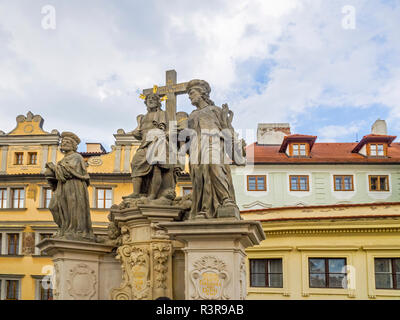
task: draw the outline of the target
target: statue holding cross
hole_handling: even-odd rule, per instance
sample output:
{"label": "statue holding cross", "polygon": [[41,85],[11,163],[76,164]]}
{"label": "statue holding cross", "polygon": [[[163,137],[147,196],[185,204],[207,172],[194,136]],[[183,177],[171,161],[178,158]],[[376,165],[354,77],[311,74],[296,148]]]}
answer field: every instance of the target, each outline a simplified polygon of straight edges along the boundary
{"label": "statue holding cross", "polygon": [[[176,115],[177,95],[186,94],[187,92],[187,86],[188,82],[181,83],[177,83],[177,74],[175,70],[166,71],[166,85],[164,86],[158,87],[157,92],[161,97],[166,97],[166,110],[169,120],[172,121],[176,120]],[[152,92],[153,88],[143,90],[143,95],[146,96]]]}

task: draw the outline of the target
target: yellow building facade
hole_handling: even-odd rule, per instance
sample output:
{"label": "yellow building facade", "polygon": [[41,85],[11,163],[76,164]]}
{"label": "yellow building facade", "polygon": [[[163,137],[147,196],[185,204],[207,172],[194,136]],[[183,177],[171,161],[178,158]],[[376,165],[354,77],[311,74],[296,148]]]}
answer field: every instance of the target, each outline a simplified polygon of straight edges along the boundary
{"label": "yellow building facade", "polygon": [[[63,155],[59,150],[60,134],[56,129],[48,132],[43,129],[43,118],[39,115],[35,115],[30,112],[26,115],[18,115],[16,128],[8,133],[0,132],[0,299],[46,299],[51,298],[51,291],[42,287],[42,279],[52,271],[52,263],[50,258],[41,254],[35,246],[42,239],[56,232],[56,226],[47,207],[51,196],[51,192],[43,173],[47,162],[56,162],[62,159]],[[98,143],[87,143],[87,152],[81,153],[87,162],[91,180],[91,184],[88,189],[91,208],[91,216],[95,234],[104,235],[107,231],[109,209],[112,204],[122,202],[122,196],[132,193],[132,183],[130,175],[130,163],[133,155],[139,144],[132,136],[120,129],[114,136],[116,141],[111,150],[108,154]],[[176,190],[178,196],[190,190],[190,180],[186,174],[179,178]]]}
{"label": "yellow building facade", "polygon": [[247,220],[257,220],[261,222],[267,238],[257,246],[247,249],[249,274],[248,299],[366,299],[370,300],[381,299],[400,299],[400,203],[377,203],[375,204],[341,205],[263,209],[242,211],[242,217]]}
{"label": "yellow building facade", "polygon": [[[261,222],[267,238],[260,245],[246,250],[248,254],[248,299],[400,299],[400,203],[380,203],[270,208],[242,211],[242,219],[257,220]],[[52,261],[34,246],[42,239],[56,232],[56,226],[47,207],[52,194],[44,176],[45,162],[58,162],[63,156],[59,150],[60,134],[56,129],[48,132],[43,129],[43,117],[30,113],[18,116],[15,129],[8,133],[0,132],[0,299],[51,299],[51,291],[46,289],[42,281],[52,270]],[[130,174],[130,162],[139,143],[128,133],[121,129],[115,135],[115,144],[108,153],[97,143],[87,143],[87,151],[81,153],[87,162],[91,181],[89,192],[93,229],[98,236],[107,233],[109,206],[122,201],[122,196],[132,193],[132,184]],[[191,191],[191,183],[187,174],[178,179],[176,192],[179,197]]]}

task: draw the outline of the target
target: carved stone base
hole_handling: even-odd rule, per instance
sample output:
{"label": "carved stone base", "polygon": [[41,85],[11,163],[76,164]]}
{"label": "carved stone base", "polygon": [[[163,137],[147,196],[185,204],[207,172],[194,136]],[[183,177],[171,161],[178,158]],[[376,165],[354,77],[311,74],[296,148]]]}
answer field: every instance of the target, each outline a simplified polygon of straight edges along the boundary
{"label": "carved stone base", "polygon": [[[175,241],[171,241],[166,232],[158,227],[159,223],[179,219],[182,212],[181,208],[170,206],[146,206],[142,205],[136,208],[114,209],[111,210],[111,214],[121,231],[122,237],[122,244],[117,250],[117,259],[120,260],[123,280],[120,286],[112,290],[111,295],[113,300],[149,300],[156,299],[160,297],[167,297],[171,299],[177,298],[178,295],[174,293],[173,273],[173,255],[175,251],[180,249],[181,245]],[[179,279],[174,279],[177,282],[175,287],[179,287]]]}
{"label": "carved stone base", "polygon": [[110,289],[120,282],[121,276],[121,271],[119,263],[115,259],[112,253],[113,246],[103,244],[68,240],[52,239],[45,239],[36,246],[45,251],[52,258],[54,265],[53,284],[53,295],[55,300],[105,300],[110,299]]}
{"label": "carved stone base", "polygon": [[245,248],[259,244],[265,237],[260,222],[252,221],[241,221],[226,218],[224,219],[198,219],[189,221],[164,223],[160,224],[171,237],[184,243],[185,260],[186,265],[185,272],[185,299],[190,300],[242,300],[246,298],[246,279]]}

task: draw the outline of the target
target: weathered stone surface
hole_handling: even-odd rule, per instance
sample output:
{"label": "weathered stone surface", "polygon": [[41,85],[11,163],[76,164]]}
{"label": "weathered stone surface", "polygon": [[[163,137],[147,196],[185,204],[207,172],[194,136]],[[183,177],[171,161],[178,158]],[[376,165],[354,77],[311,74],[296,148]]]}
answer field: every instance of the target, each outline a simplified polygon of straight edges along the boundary
{"label": "weathered stone surface", "polygon": [[112,252],[114,246],[84,241],[79,241],[60,239],[53,239],[49,238],[40,242],[37,247],[47,253],[52,258],[54,265],[54,270],[52,279],[53,295],[55,300],[87,300],[110,299],[110,290],[121,280],[121,269]]}
{"label": "weathered stone surface", "polygon": [[115,208],[111,209],[110,217],[112,217],[113,224],[117,226],[120,230],[119,246],[117,250],[117,259],[120,261],[123,275],[121,285],[111,291],[112,300],[149,300],[164,297],[174,298],[174,286],[182,287],[183,279],[183,275],[173,278],[173,254],[180,250],[182,246],[180,243],[171,241],[165,230],[157,225],[161,222],[165,222],[179,220],[182,215],[182,208],[167,205],[161,206],[138,205],[134,208],[119,209]]}
{"label": "weathered stone surface", "polygon": [[221,108],[216,106],[209,96],[211,89],[207,81],[194,79],[190,81],[187,86],[188,93],[192,104],[198,108],[189,115],[188,122],[188,128],[195,137],[191,142],[190,153],[190,173],[193,191],[192,196],[192,205],[189,219],[195,219],[197,215],[201,217],[212,218],[218,217],[218,210],[220,210],[221,215],[225,217],[233,217],[240,220],[237,210],[224,210],[223,207],[237,207],[235,200],[235,195],[230,168],[229,159],[239,164],[244,164],[243,149],[243,141],[236,141],[236,134],[232,126],[233,113],[226,104]]}
{"label": "weathered stone surface", "polygon": [[246,285],[245,248],[259,244],[265,237],[260,222],[254,221],[239,221],[233,217],[229,219],[202,219],[179,222],[172,222],[162,223],[158,226],[167,230],[167,234],[174,239],[184,243],[185,263],[185,298],[189,300],[241,300],[246,298]]}
{"label": "weathered stone surface", "polygon": [[63,132],[61,135],[62,140],[60,149],[65,154],[63,159],[56,164],[50,162],[46,164],[46,169],[45,174],[54,192],[50,202],[49,208],[58,227],[57,238],[74,240],[95,241],[90,214],[89,196],[87,188],[90,183],[90,179],[86,169],[86,164],[80,154],[76,152],[80,139],[74,134],[70,132]]}

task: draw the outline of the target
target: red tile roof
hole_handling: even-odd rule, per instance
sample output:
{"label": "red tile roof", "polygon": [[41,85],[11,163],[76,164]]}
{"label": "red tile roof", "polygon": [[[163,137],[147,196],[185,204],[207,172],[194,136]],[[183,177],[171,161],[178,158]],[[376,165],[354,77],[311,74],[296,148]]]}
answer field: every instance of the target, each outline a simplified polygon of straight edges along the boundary
{"label": "red tile roof", "polygon": [[297,157],[289,157],[284,153],[279,152],[281,145],[259,145],[255,142],[247,147],[247,161],[250,163],[268,163],[281,164],[300,163],[304,164],[323,163],[387,163],[393,163],[400,164],[400,143],[393,143],[387,148],[388,157],[366,157],[360,154],[351,152],[357,145],[357,143],[315,143],[310,153],[310,157],[305,157],[301,158]]}

